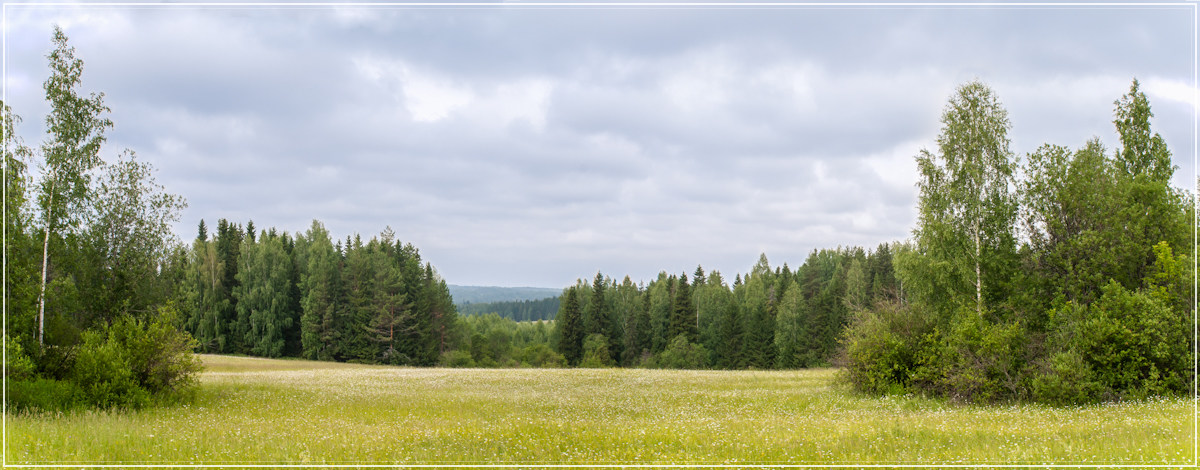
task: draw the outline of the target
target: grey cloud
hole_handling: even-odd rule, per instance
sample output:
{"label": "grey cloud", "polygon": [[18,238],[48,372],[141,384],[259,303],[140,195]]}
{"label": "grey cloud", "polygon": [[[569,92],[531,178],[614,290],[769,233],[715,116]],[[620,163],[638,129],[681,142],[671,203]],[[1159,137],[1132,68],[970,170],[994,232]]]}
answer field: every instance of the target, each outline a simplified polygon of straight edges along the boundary
{"label": "grey cloud", "polygon": [[[1191,19],[1170,8],[847,8],[462,8],[94,9],[86,22],[72,9],[9,17],[9,81],[26,84],[14,101],[29,128],[39,128],[39,96],[52,20],[67,19],[67,32],[87,63],[84,82],[108,95],[114,114],[113,147],[131,147],[159,168],[159,180],[191,202],[177,231],[188,240],[198,219],[225,217],[296,232],[320,218],[337,237],[358,231],[368,238],[389,224],[455,283],[560,286],[597,271],[649,281],[660,270],[691,273],[697,262],[731,276],[748,269],[764,250],[775,264],[800,265],[811,249],[858,243],[868,247],[907,236],[916,217],[913,154],[936,137],[942,105],[958,83],[977,77],[993,85],[1012,114],[1014,151],[1025,152],[1046,141],[1075,147],[1097,134],[1112,148],[1110,108],[1133,76],[1191,82]],[[1157,128],[1166,136],[1182,168],[1192,168],[1191,107],[1154,101]]]}

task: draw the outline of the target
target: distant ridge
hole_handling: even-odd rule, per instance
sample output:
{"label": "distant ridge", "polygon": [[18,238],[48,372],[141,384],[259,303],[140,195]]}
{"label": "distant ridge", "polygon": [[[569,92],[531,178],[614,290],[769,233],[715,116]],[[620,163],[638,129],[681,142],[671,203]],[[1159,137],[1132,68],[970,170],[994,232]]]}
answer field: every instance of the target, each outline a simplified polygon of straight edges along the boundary
{"label": "distant ridge", "polygon": [[448,288],[455,304],[498,302],[507,301],[536,300],[559,296],[562,292],[562,288],[522,287],[470,286],[464,286],[449,284]]}

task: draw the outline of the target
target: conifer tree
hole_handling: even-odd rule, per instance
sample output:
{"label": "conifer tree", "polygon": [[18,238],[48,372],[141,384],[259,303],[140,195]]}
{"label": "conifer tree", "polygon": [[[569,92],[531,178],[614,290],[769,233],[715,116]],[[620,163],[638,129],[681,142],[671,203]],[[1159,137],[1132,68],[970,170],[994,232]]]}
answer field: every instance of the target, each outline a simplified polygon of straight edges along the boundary
{"label": "conifer tree", "polygon": [[338,265],[338,255],[334,250],[327,231],[321,223],[315,220],[305,236],[307,240],[307,268],[301,280],[302,297],[301,302],[301,337],[303,356],[310,359],[330,360],[337,356],[337,348],[341,326],[337,304],[339,298],[340,280]]}
{"label": "conifer tree", "polygon": [[672,313],[668,335],[672,339],[680,335],[685,335],[689,342],[694,343],[698,341],[697,337],[695,304],[692,302],[691,291],[686,274],[681,274],[675,288],[675,294],[672,305]]}
{"label": "conifer tree", "polygon": [[582,358],[582,343],[584,336],[581,314],[577,294],[577,288],[573,286],[567,289],[563,295],[565,299],[562,303],[562,308],[557,316],[556,325],[559,331],[559,337],[558,352],[565,357],[570,365],[577,365]]}

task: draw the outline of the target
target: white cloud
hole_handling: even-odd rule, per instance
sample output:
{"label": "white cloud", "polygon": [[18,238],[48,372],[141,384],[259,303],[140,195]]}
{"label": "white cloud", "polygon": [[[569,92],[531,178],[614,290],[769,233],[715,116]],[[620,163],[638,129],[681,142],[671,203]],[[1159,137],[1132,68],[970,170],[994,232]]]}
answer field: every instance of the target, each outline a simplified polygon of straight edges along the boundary
{"label": "white cloud", "polygon": [[1194,107],[1197,94],[1197,89],[1186,81],[1181,79],[1174,79],[1158,77],[1150,77],[1143,82],[1144,89],[1149,98],[1154,99],[1161,99],[1170,102],[1182,104],[1190,108]]}
{"label": "white cloud", "polygon": [[436,122],[447,118],[451,113],[472,103],[475,98],[470,89],[457,83],[452,79],[434,72],[418,68],[401,60],[382,59],[369,56],[359,56],[352,60],[361,75],[381,88],[406,109],[413,120],[419,122]]}

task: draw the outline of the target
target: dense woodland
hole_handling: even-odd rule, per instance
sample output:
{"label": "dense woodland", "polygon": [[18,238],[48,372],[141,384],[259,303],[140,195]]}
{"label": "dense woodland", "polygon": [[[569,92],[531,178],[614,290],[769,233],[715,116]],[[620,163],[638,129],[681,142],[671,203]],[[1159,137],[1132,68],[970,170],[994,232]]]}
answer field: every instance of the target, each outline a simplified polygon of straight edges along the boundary
{"label": "dense woodland", "polygon": [[197,237],[189,250],[177,254],[184,269],[177,290],[185,328],[197,341],[201,352],[247,354],[268,357],[292,356],[313,359],[432,366],[449,346],[456,322],[456,312],[444,281],[437,276],[429,263],[423,263],[416,247],[399,242],[390,228],[365,243],[357,236],[334,242],[320,222],[314,221],[307,232],[294,236],[271,229],[255,234],[252,221],[245,228],[221,219],[211,240],[204,221],[200,222]]}
{"label": "dense woodland", "polygon": [[456,306],[461,315],[479,315],[491,313],[520,322],[544,320],[553,320],[559,309],[559,296],[533,300],[524,300],[471,303],[459,303]]}
{"label": "dense woodland", "polygon": [[1007,114],[993,91],[976,81],[960,87],[945,108],[936,150],[917,154],[920,219],[909,241],[812,251],[799,267],[772,267],[764,254],[748,272],[729,279],[719,272],[661,273],[647,284],[598,274],[564,289],[559,298],[488,305],[461,316],[437,271],[389,228],[365,241],[358,235],[334,239],[319,221],[297,235],[218,219],[214,228],[199,220],[195,239],[185,246],[170,231],[185,201],[154,182],[153,169],[128,150],[110,163],[99,156],[111,123],[101,94],[80,94],[82,63],[56,27],[45,91],[51,106],[43,145],[29,148],[12,131],[21,120],[4,106],[7,397],[12,405],[57,409],[79,406],[138,406],[186,390],[200,366],[190,351],[420,366],[487,367],[640,367],[758,369],[842,365],[846,381],[870,393],[925,393],[973,401],[1020,399],[1073,403],[1184,392],[1193,384],[1194,234],[1196,223],[1192,195],[1169,185],[1175,169],[1163,139],[1150,130],[1151,109],[1137,82],[1113,104],[1120,145],[1111,151],[1095,138],[1076,149],[1047,144],[1021,157],[1009,149]]}
{"label": "dense woodland", "polygon": [[869,253],[858,247],[814,251],[800,268],[770,268],[765,256],[745,275],[728,284],[719,273],[663,274],[646,286],[634,285],[627,276],[620,284],[598,273],[590,285],[582,281],[564,291],[553,342],[571,365],[707,368],[793,368],[833,364],[845,366],[844,378],[860,390],[875,393],[923,393],[966,401],[1035,400],[1053,403],[1080,403],[1186,392],[1194,385],[1194,262],[1196,221],[1193,194],[1169,185],[1176,169],[1162,137],[1150,129],[1151,106],[1135,79],[1127,93],[1114,102],[1114,122],[1121,143],[1111,152],[1096,138],[1075,149],[1047,144],[1021,158],[1009,148],[1007,113],[992,90],[978,81],[961,86],[945,108],[936,151],[923,150],[917,157],[920,218],[909,241],[882,244]]}

